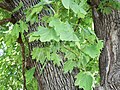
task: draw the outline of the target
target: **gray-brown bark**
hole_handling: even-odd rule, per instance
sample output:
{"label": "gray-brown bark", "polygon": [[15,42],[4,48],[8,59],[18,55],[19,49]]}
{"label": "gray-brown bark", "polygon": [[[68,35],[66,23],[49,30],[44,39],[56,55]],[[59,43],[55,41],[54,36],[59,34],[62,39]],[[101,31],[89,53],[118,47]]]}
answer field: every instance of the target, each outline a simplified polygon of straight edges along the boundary
{"label": "gray-brown bark", "polygon": [[[40,64],[40,63],[35,62],[35,60],[33,61],[31,56],[31,52],[34,46],[35,47],[41,47],[42,44],[40,42],[36,41],[36,42],[29,43],[28,41],[29,52],[30,50],[29,55],[30,56],[25,58],[27,58],[27,66],[28,68],[32,68],[32,67],[36,66],[35,76],[38,82],[39,90],[78,90],[78,88],[74,86],[74,79],[73,77],[75,73],[71,74],[70,73],[66,74],[63,73],[62,68],[63,62],[61,62],[61,67],[54,66],[52,62],[47,63],[43,71],[42,75],[40,75],[40,71],[42,67]],[[32,6],[38,3],[40,1],[38,0],[5,0],[5,2],[4,3],[8,6],[6,7],[10,9],[8,10],[13,10],[14,8],[18,6],[19,2],[22,1],[24,5],[22,9],[20,9],[17,13],[13,14],[13,17],[17,20],[18,20],[23,17],[24,17],[23,10],[24,10],[28,7]],[[36,31],[36,26],[41,25],[46,26],[42,23],[40,22],[37,24],[35,24],[31,26],[30,24],[29,27],[29,33],[35,31]],[[46,11],[42,10],[44,11],[39,15],[39,21],[41,17],[42,16],[44,15],[47,14]]]}
{"label": "gray-brown bark", "polygon": [[101,39],[104,41],[104,47],[100,56],[99,63],[100,69],[101,85],[104,88],[98,89],[101,90],[120,90],[120,11],[113,11],[110,15],[106,15],[98,12],[99,14],[99,15],[97,18],[94,14],[94,10],[93,13],[93,15],[95,30],[96,35]]}

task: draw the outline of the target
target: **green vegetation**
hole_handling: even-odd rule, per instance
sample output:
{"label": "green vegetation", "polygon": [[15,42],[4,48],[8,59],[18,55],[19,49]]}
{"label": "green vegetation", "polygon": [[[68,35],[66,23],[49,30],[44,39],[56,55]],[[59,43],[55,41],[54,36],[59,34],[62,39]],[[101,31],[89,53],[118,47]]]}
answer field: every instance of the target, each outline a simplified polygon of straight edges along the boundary
{"label": "green vegetation", "polygon": [[[86,90],[92,90],[92,89],[95,85],[99,84],[99,75],[98,60],[101,50],[103,47],[103,42],[97,38],[94,32],[93,22],[92,17],[92,11],[90,5],[88,5],[87,0],[54,0],[50,1],[46,0],[42,0],[42,1],[35,5],[23,11],[25,15],[26,18],[22,18],[14,24],[8,22],[2,25],[0,25],[0,49],[1,53],[0,60],[0,90],[18,90],[23,87],[22,72],[22,57],[20,45],[17,42],[17,38],[19,38],[19,33],[21,33],[22,39],[25,45],[25,51],[26,51],[25,55],[28,56],[29,51],[28,48],[27,43],[25,39],[27,37],[29,38],[29,42],[37,41],[39,40],[43,45],[44,43],[44,47],[35,47],[32,52],[32,58],[37,60],[39,62],[44,66],[48,61],[53,61],[54,65],[61,66],[60,62],[62,59],[59,53],[63,54],[66,61],[64,63],[63,69],[64,73],[71,72],[74,68],[78,68],[80,72],[75,76],[76,80],[75,85]],[[114,9],[119,9],[120,5],[114,0],[102,0],[97,10],[101,11],[105,14],[109,14]],[[26,36],[25,37],[24,32],[28,32],[28,29],[29,21],[31,25],[40,21],[38,19],[38,14],[44,9],[49,10],[49,16],[45,16],[42,18],[42,22],[46,22],[46,27],[44,27],[40,26],[36,27],[37,31],[35,31]],[[26,74],[27,84],[28,90],[37,90],[37,82],[35,78],[33,76],[35,70],[34,66],[31,70],[26,70]],[[3,9],[0,9],[0,20],[2,20],[6,18],[10,18],[13,13],[18,11],[24,5],[21,1],[19,5],[19,6],[15,8],[12,12],[9,12]],[[46,4],[51,4],[53,8],[52,12],[47,6],[46,8]],[[42,74],[42,71],[44,67],[40,70]]]}

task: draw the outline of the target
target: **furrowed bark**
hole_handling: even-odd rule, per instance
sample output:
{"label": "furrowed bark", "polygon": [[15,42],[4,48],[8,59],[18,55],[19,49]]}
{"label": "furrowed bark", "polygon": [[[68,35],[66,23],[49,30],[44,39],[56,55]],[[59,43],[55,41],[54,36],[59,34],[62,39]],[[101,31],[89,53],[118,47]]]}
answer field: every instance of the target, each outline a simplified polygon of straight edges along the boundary
{"label": "furrowed bark", "polygon": [[11,12],[11,8],[10,10],[9,6],[2,2],[1,4],[0,2],[0,8],[1,8],[10,12]]}
{"label": "furrowed bark", "polygon": [[100,56],[99,61],[100,72],[101,82],[101,86],[103,87],[95,90],[120,90],[120,77],[119,79],[120,73],[120,11],[114,10],[113,10],[111,14],[107,15],[103,14],[98,11],[97,12],[99,15],[97,18],[95,14],[94,13],[94,8],[93,11],[93,18],[94,22],[95,32],[99,39],[102,39],[104,42],[104,47]]}

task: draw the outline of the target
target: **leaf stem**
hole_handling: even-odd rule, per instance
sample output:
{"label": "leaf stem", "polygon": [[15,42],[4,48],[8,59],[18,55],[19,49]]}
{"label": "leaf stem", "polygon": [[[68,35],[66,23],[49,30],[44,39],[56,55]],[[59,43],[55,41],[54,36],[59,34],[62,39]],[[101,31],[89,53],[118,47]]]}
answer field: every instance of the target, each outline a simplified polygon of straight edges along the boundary
{"label": "leaf stem", "polygon": [[75,54],[77,58],[79,55],[80,54],[76,52],[70,48],[69,48],[64,45],[63,46],[64,48],[71,52]]}

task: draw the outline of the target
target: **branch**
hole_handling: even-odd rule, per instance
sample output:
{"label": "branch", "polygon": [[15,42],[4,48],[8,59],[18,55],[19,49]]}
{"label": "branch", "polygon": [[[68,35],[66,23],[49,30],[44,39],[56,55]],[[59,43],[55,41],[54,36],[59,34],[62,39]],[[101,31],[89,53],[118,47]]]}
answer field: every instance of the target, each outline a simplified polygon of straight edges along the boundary
{"label": "branch", "polygon": [[7,19],[0,20],[0,25],[2,25],[8,22],[10,22],[14,24],[16,21],[14,18],[5,18]]}
{"label": "branch", "polygon": [[69,51],[73,53],[73,55],[74,53],[77,58],[79,55],[80,54],[76,52],[70,48],[65,46],[64,44],[63,46],[64,48]]}
{"label": "branch", "polygon": [[18,37],[17,42],[20,44],[21,48],[22,60],[22,69],[23,81],[23,90],[27,90],[26,82],[25,71],[25,59],[26,61],[25,54],[25,46],[22,39],[21,33],[19,33],[19,39]]}
{"label": "branch", "polygon": [[97,8],[100,3],[100,0],[88,0],[87,2],[89,5],[94,7]]}
{"label": "branch", "polygon": [[[74,55],[75,53],[75,56],[79,59],[78,57],[79,55],[80,54],[76,52],[70,48],[65,46],[64,44],[63,46],[64,48],[69,51],[73,53]],[[81,52],[87,56],[90,56],[88,55],[80,49],[79,48],[80,52]]]}

